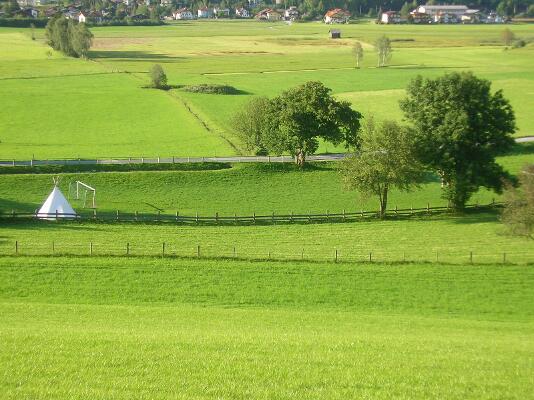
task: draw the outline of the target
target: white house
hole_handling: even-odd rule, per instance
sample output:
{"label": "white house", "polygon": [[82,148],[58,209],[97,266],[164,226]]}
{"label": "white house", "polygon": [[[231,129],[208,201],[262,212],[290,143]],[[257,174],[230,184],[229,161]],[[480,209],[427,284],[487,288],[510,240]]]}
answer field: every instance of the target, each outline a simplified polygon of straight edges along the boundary
{"label": "white house", "polygon": [[193,18],[193,14],[189,9],[185,8],[182,8],[177,10],[173,13],[174,20],[192,20]]}
{"label": "white house", "polygon": [[220,8],[217,7],[213,8],[213,14],[215,17],[216,18],[229,18],[230,14],[230,9],[226,8]]}
{"label": "white house", "polygon": [[79,23],[85,23],[87,19],[87,14],[83,12],[81,12],[79,13],[77,18]]}
{"label": "white house", "polygon": [[249,11],[246,9],[242,7],[241,8],[237,8],[235,9],[235,13],[236,17],[241,18],[249,18],[250,16]]}
{"label": "white house", "polygon": [[201,7],[203,8],[199,8],[197,12],[197,16],[199,19],[202,18],[208,18],[212,17],[213,13],[211,9],[207,7]]}
{"label": "white house", "polygon": [[298,19],[300,15],[298,10],[296,6],[292,6],[290,7],[284,11],[284,16],[285,20],[292,21],[296,20]]}
{"label": "white house", "polygon": [[163,7],[171,6],[173,4],[172,0],[160,0],[160,5]]}
{"label": "white house", "polygon": [[348,11],[338,8],[334,9],[332,9],[326,12],[325,16],[324,17],[324,22],[328,24],[339,23],[348,23],[349,20],[351,15]]}

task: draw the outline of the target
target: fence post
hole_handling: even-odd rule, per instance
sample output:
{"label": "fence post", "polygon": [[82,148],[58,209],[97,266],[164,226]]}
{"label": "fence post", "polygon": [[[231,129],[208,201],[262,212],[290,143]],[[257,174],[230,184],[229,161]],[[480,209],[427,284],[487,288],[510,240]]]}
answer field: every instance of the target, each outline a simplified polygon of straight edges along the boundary
{"label": "fence post", "polygon": [[338,251],[339,250],[335,249],[335,263],[339,262],[338,261]]}
{"label": "fence post", "polygon": [[503,264],[506,264],[506,254],[504,251],[503,256]]}
{"label": "fence post", "polygon": [[301,252],[301,258],[303,261],[304,257],[304,249],[302,249]]}
{"label": "fence post", "polygon": [[311,211],[309,211],[308,216],[308,222],[312,223],[311,222]]}
{"label": "fence post", "polygon": [[436,252],[436,263],[439,262],[439,257],[437,249]]}
{"label": "fence post", "polygon": [[294,222],[293,221],[294,212],[292,211],[291,211],[290,222]]}
{"label": "fence post", "polygon": [[52,243],[52,254],[55,254],[55,244],[53,240]]}
{"label": "fence post", "polygon": [[369,255],[369,262],[372,262],[372,252],[370,252]]}
{"label": "fence post", "polygon": [[403,251],[403,262],[406,262],[406,253],[407,252]]}
{"label": "fence post", "polygon": [[196,212],[196,218],[195,216],[196,222],[198,225],[199,219],[198,212]]}
{"label": "fence post", "polygon": [[135,221],[138,221],[138,211],[135,211]]}
{"label": "fence post", "polygon": [[363,219],[364,216],[364,212],[362,208],[361,210],[361,216]]}
{"label": "fence post", "polygon": [[19,250],[18,241],[15,241],[15,255],[18,255],[19,254]]}
{"label": "fence post", "polygon": [[217,211],[215,214],[215,223],[218,224],[218,218],[219,220],[218,215],[219,215]]}
{"label": "fence post", "polygon": [[175,158],[176,157],[172,156],[172,164],[176,163],[175,162]]}
{"label": "fence post", "polygon": [[13,208],[11,212],[12,218],[16,217],[15,216],[15,211]]}
{"label": "fence post", "polygon": [[345,209],[343,209],[342,213],[343,215],[342,217],[343,219],[344,222],[346,220]]}
{"label": "fence post", "polygon": [[326,210],[326,219],[328,223],[329,220],[329,210]]}
{"label": "fence post", "polygon": [[163,242],[162,245],[162,258],[165,257],[165,242]]}
{"label": "fence post", "polygon": [[233,250],[233,258],[236,258],[236,248],[234,245]]}
{"label": "fence post", "polygon": [[157,162],[159,165],[160,161],[160,156],[158,156],[157,158]]}
{"label": "fence post", "polygon": [[126,256],[129,256],[130,252],[130,246],[128,241],[126,244]]}
{"label": "fence post", "polygon": [[430,214],[430,205],[431,204],[427,203],[427,213]]}
{"label": "fence post", "polygon": [[275,221],[275,214],[273,210],[272,215],[272,222],[274,225]]}
{"label": "fence post", "polygon": [[410,208],[410,214],[413,215],[413,205],[411,205]]}
{"label": "fence post", "polygon": [[56,222],[59,220],[58,215],[58,211],[56,208],[55,215]]}
{"label": "fence post", "polygon": [[395,207],[395,215],[398,215],[398,208],[396,204]]}
{"label": "fence post", "polygon": [[95,208],[93,211],[93,219],[96,220],[97,216],[97,212]]}
{"label": "fence post", "polygon": [[94,243],[90,242],[89,249],[89,255],[92,256],[93,254],[93,244]]}
{"label": "fence post", "polygon": [[141,158],[141,163],[144,164],[144,157]]}
{"label": "fence post", "polygon": [[237,221],[238,223],[237,219],[237,215],[238,214],[234,213],[234,222],[237,226]]}
{"label": "fence post", "polygon": [[254,211],[253,216],[253,223],[256,224],[256,214]]}
{"label": "fence post", "polygon": [[14,168],[16,164],[15,159],[13,159],[12,164],[12,165]]}
{"label": "fence post", "polygon": [[176,211],[175,216],[176,222],[178,222],[179,217],[179,213],[180,212]]}
{"label": "fence post", "polygon": [[200,245],[197,245],[197,258],[200,258],[200,253],[201,255],[200,250]]}
{"label": "fence post", "polygon": [[119,221],[119,210],[116,210],[116,220]]}
{"label": "fence post", "polygon": [[473,253],[474,252],[470,251],[470,263],[473,264]]}

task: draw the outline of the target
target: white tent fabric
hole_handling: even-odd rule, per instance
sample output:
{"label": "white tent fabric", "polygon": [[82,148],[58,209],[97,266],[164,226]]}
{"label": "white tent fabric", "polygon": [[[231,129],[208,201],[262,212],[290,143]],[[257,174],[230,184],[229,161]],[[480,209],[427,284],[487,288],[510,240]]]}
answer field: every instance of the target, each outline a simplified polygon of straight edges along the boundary
{"label": "white tent fabric", "polygon": [[42,206],[37,213],[37,217],[41,219],[53,220],[57,219],[55,215],[57,211],[57,218],[76,218],[76,213],[62,193],[56,185],[54,188]]}

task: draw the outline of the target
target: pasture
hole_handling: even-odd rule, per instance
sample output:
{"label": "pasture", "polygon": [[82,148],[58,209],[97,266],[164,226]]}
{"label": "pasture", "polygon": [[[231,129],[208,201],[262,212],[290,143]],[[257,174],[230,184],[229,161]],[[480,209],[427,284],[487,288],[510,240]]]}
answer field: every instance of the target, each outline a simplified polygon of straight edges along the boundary
{"label": "pasture", "polygon": [[[290,87],[309,80],[322,80],[340,98],[348,100],[365,115],[375,114],[380,118],[401,118],[398,102],[407,83],[416,75],[435,76],[451,71],[468,70],[493,82],[494,89],[502,89],[517,113],[518,136],[532,134],[534,126],[528,112],[533,107],[534,79],[530,64],[534,47],[505,50],[498,40],[502,26],[381,26],[365,23],[343,26],[343,39],[328,40],[328,26],[316,23],[299,24],[261,23],[254,21],[199,21],[155,27],[94,27],[95,41],[88,61],[68,59],[48,51],[41,30],[36,41],[31,41],[28,29],[0,28],[0,48],[5,49],[0,67],[1,95],[9,100],[0,111],[0,158],[46,158],[63,157],[231,155],[244,152],[232,131],[230,119],[234,112],[253,95],[273,96]],[[230,96],[188,93],[178,89],[167,92],[143,89],[148,80],[146,72],[155,63],[162,64],[172,85],[183,85],[201,83],[230,84],[244,93]],[[376,57],[371,44],[380,34],[386,34],[393,40],[394,54],[391,65],[382,69],[374,68]],[[363,69],[355,70],[350,46],[357,40],[362,41],[365,48]],[[527,39],[534,37],[534,27],[527,25],[511,25],[516,37]],[[330,152],[343,150],[324,143],[318,151]]]}
{"label": "pasture", "polygon": [[0,375],[0,389],[7,400],[24,397],[115,398],[246,399],[319,398],[444,398],[453,399],[506,397],[514,400],[531,396],[534,346],[532,285],[534,277],[532,267],[466,267],[439,265],[374,266],[291,263],[252,263],[142,259],[118,260],[103,258],[2,258],[0,273],[0,308],[2,315],[0,361],[9,374]]}

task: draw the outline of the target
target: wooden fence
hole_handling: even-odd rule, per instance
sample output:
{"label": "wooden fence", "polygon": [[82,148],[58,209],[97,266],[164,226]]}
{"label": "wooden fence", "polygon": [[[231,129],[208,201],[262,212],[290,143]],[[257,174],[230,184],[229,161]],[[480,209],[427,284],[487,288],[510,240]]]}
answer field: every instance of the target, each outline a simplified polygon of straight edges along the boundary
{"label": "wooden fence", "polygon": [[[77,214],[52,213],[48,214],[40,213],[17,212],[13,210],[9,212],[0,212],[0,219],[5,220],[68,221],[70,220],[83,221],[117,222],[145,222],[168,223],[195,225],[243,225],[289,223],[326,223],[349,222],[377,218],[379,215],[378,211],[350,211],[318,213],[296,214],[292,212],[287,214],[272,214],[232,215],[222,215],[218,213],[208,216],[197,213],[193,216],[181,215],[178,211],[173,214],[156,213],[122,212],[118,210],[114,212],[82,211]],[[419,208],[395,208],[387,210],[386,216],[401,218],[449,213],[451,209],[446,206],[431,207],[428,202],[427,207]],[[475,204],[465,206],[467,212],[480,211],[485,211],[501,207],[503,203],[493,201],[492,203],[483,205]]]}

